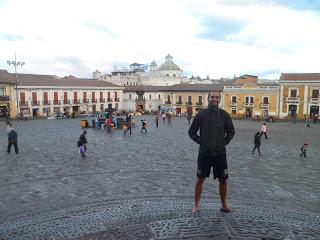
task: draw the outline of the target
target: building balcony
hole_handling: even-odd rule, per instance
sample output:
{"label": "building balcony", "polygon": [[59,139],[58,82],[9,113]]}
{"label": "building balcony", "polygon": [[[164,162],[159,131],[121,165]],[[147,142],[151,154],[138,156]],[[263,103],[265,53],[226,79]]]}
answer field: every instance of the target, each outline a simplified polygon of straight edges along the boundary
{"label": "building balcony", "polygon": [[286,97],[286,102],[288,103],[295,104],[299,104],[300,102],[300,98],[298,97]]}
{"label": "building balcony", "polygon": [[261,103],[261,108],[268,109],[269,108],[269,104],[265,103]]}
{"label": "building balcony", "polygon": [[112,102],[114,100],[112,98],[108,98],[107,101],[108,102]]}
{"label": "building balcony", "polygon": [[70,100],[69,100],[65,99],[67,100],[63,100],[63,104],[70,104]]}
{"label": "building balcony", "polygon": [[237,105],[237,102],[230,102],[229,106],[232,107],[237,107],[238,103]]}
{"label": "building balcony", "polygon": [[171,104],[173,102],[169,101],[165,101],[165,104]]}
{"label": "building balcony", "polygon": [[120,98],[115,98],[115,102],[120,102]]}
{"label": "building balcony", "polygon": [[61,104],[61,100],[53,100],[53,104],[56,105],[60,105]]}
{"label": "building balcony", "polygon": [[10,97],[8,96],[2,95],[4,96],[0,96],[0,101],[10,101]]}
{"label": "building balcony", "polygon": [[20,101],[19,104],[21,106],[29,106],[29,105],[28,101]]}
{"label": "building balcony", "polygon": [[105,102],[105,99],[104,98],[100,98],[99,101],[101,102]]}
{"label": "building balcony", "polygon": [[89,103],[89,99],[83,99],[83,101],[82,99],[83,103]]}
{"label": "building balcony", "polygon": [[254,107],[254,103],[245,103],[244,102],[243,107],[250,107],[250,108]]}
{"label": "building balcony", "polygon": [[186,102],[187,105],[192,105],[192,102]]}
{"label": "building balcony", "polygon": [[73,101],[73,104],[80,104],[80,100],[78,99],[73,99],[72,103]]}
{"label": "building balcony", "polygon": [[92,104],[93,103],[97,103],[97,99],[91,99]]}
{"label": "building balcony", "polygon": [[182,101],[179,101],[175,103],[178,105],[182,105],[183,104]]}
{"label": "building balcony", "polygon": [[319,104],[320,100],[319,98],[310,98],[309,101],[309,103],[314,104]]}
{"label": "building balcony", "polygon": [[198,106],[202,106],[203,104],[203,102],[196,102],[197,107]]}
{"label": "building balcony", "polygon": [[39,106],[40,105],[40,101],[33,101],[31,102],[32,106]]}
{"label": "building balcony", "polygon": [[46,101],[42,101],[42,105],[51,105],[51,101],[49,100],[44,100]]}

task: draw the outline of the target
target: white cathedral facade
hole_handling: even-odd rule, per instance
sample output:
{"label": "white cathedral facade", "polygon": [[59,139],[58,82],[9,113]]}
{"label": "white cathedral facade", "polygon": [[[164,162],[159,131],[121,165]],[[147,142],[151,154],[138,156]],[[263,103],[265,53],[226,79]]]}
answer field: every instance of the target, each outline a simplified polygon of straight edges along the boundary
{"label": "white cathedral facade", "polygon": [[173,62],[173,58],[169,53],[165,58],[165,62],[158,67],[156,62],[154,61],[150,64],[148,72],[146,68],[146,65],[142,64],[134,63],[129,66],[129,68],[120,68],[115,67],[111,74],[112,75],[102,75],[102,73],[97,70],[93,73],[93,78],[96,79],[108,81],[121,86],[135,86],[139,85],[150,86],[170,86],[182,83],[183,79],[183,72],[178,65]]}

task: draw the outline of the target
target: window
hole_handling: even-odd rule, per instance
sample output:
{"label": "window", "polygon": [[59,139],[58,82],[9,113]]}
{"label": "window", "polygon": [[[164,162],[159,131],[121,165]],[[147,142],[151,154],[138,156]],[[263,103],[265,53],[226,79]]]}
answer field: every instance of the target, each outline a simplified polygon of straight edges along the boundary
{"label": "window", "polygon": [[167,101],[170,102],[170,95],[167,96]]}
{"label": "window", "polygon": [[292,89],[290,92],[290,97],[297,97],[297,90],[296,89]]}
{"label": "window", "polygon": [[237,101],[237,97],[236,96],[232,96],[231,102],[234,103],[238,102]]}
{"label": "window", "polygon": [[319,90],[312,90],[312,98],[319,98]]}
{"label": "window", "polygon": [[188,96],[188,103],[191,103],[192,101],[192,97],[190,96]]}
{"label": "window", "polygon": [[202,103],[202,96],[198,96],[198,103]]}
{"label": "window", "polygon": [[6,96],[6,86],[0,86],[0,96]]}
{"label": "window", "polygon": [[160,93],[158,96],[158,99],[161,99]]}
{"label": "window", "polygon": [[246,97],[246,103],[251,104],[249,103],[253,103],[253,97]]}
{"label": "window", "polygon": [[263,104],[269,104],[269,98],[268,97],[264,97],[263,100]]}
{"label": "window", "polygon": [[231,115],[236,115],[236,109],[232,109],[231,113],[233,114]]}
{"label": "window", "polygon": [[149,99],[151,99],[151,93],[149,96]]}
{"label": "window", "polygon": [[179,96],[179,103],[182,103],[182,96]]}
{"label": "window", "polygon": [[129,95],[129,99],[133,98],[132,97],[130,93]]}

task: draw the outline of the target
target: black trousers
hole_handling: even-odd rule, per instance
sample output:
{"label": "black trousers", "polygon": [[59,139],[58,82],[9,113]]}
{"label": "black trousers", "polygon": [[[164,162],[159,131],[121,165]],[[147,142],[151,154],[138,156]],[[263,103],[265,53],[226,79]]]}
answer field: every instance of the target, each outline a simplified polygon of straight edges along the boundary
{"label": "black trousers", "polygon": [[265,139],[268,139],[266,132],[261,132],[260,137],[264,134],[265,135]]}
{"label": "black trousers", "polygon": [[258,149],[259,156],[260,154],[261,156],[260,150],[260,146],[259,145],[255,145],[255,147],[254,147],[252,152],[254,153],[256,148],[257,149]]}
{"label": "black trousers", "polygon": [[15,143],[11,142],[9,142],[8,145],[7,152],[10,153],[11,153],[11,146],[14,145],[16,155],[17,153],[18,155],[18,146],[16,142]]}

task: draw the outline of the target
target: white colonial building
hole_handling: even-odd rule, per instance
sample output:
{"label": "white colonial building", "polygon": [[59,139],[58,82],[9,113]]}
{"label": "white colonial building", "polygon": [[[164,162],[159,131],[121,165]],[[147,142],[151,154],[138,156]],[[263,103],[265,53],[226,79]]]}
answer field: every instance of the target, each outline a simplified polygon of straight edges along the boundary
{"label": "white colonial building", "polygon": [[[63,78],[51,75],[22,74],[18,74],[18,112],[22,112],[29,116],[37,117],[38,116],[45,116],[51,113],[65,112],[72,113],[104,111],[105,109],[112,108],[123,110],[123,87],[111,83],[106,81],[100,81],[93,79],[82,79],[71,76]],[[16,100],[16,94],[12,97]]]}
{"label": "white colonial building", "polygon": [[156,62],[152,61],[149,67],[145,64],[133,63],[129,67],[125,67],[119,68],[120,67],[115,67],[111,75],[102,75],[102,73],[97,70],[93,73],[93,78],[101,80],[111,81],[113,83],[122,86],[134,86],[138,85],[153,86],[169,86],[182,83],[184,78],[182,77],[183,72],[178,65],[173,62],[173,58],[169,53],[165,58],[165,62],[158,67]]}

